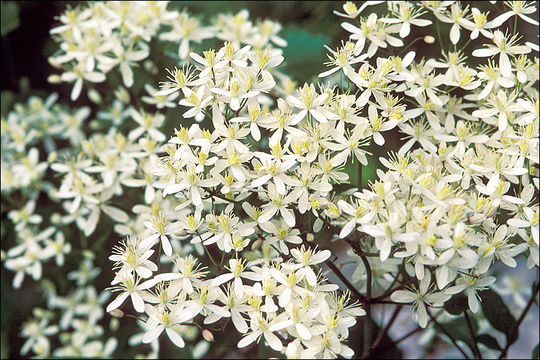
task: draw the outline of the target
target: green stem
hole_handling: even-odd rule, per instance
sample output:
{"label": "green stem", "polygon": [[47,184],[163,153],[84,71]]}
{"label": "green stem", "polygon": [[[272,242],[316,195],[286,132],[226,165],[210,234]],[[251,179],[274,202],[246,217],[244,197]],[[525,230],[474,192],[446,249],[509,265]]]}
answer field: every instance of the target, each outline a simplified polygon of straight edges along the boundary
{"label": "green stem", "polygon": [[82,249],[88,249],[88,244],[87,239],[83,231],[79,231],[80,237],[80,241]]}
{"label": "green stem", "polygon": [[470,37],[469,39],[465,44],[460,50],[461,51],[462,51],[469,45],[472,40]]}
{"label": "green stem", "polygon": [[[216,262],[215,262],[206,245],[202,244],[205,251],[205,252],[210,259],[211,261],[214,265],[219,271],[221,268],[221,266],[218,266]],[[196,232],[198,236],[200,240],[201,238],[201,244],[202,242],[202,238],[199,233],[197,229],[196,231]]]}
{"label": "green stem", "polygon": [[358,159],[357,160],[358,166],[357,170],[358,182],[358,190],[360,191],[362,188],[362,165]]}
{"label": "green stem", "polygon": [[423,39],[425,37],[419,37],[415,39],[410,43],[403,49],[401,50],[401,54],[404,55],[407,49],[411,47],[412,45],[418,41]]}
{"label": "green stem", "polygon": [[455,86],[450,89],[447,89],[446,91],[441,94],[442,95],[446,95],[452,91],[458,88],[460,86]]}
{"label": "green stem", "polygon": [[437,18],[437,23],[436,27],[437,35],[439,42],[440,48],[443,49],[445,49],[444,48],[441,35],[440,32],[440,22]]}

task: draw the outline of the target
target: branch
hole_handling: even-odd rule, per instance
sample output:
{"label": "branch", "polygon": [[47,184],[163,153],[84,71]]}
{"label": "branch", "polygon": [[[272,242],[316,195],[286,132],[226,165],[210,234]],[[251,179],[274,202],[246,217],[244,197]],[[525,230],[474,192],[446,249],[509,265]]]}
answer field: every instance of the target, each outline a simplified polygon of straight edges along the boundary
{"label": "branch", "polygon": [[372,277],[371,268],[368,260],[361,250],[359,254],[364,264],[367,278],[366,279],[366,286],[367,298],[368,302],[365,308],[366,313],[366,317],[364,320],[364,349],[363,347],[364,356],[368,355],[370,351],[371,337],[372,333],[371,314],[371,289]]}
{"label": "branch", "polygon": [[520,326],[531,307],[534,302],[534,300],[539,289],[539,284],[538,282],[532,292],[531,296],[526,306],[514,327],[507,338],[507,342],[505,347],[501,352],[499,359],[503,359],[506,355],[512,343],[509,339],[513,339],[516,335],[519,327]]}
{"label": "branch", "polygon": [[325,263],[336,275],[344,284],[358,300],[365,304],[368,304],[368,299],[358,291],[354,285],[348,280],[334,263],[329,260],[326,260]]}
{"label": "branch", "polygon": [[371,347],[368,355],[367,358],[372,358],[378,349],[377,349],[385,335],[387,334],[390,328],[396,320],[399,313],[402,309],[404,305],[398,305],[395,309],[389,321],[385,327],[379,334]]}

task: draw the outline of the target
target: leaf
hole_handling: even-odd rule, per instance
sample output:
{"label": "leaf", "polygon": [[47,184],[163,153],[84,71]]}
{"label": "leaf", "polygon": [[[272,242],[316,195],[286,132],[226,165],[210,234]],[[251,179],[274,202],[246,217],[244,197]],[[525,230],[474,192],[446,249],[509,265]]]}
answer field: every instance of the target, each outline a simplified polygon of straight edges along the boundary
{"label": "leaf", "polygon": [[288,27],[284,37],[288,44],[284,51],[283,55],[286,61],[286,68],[289,73],[294,73],[297,78],[294,80],[305,81],[310,80],[312,76],[316,76],[319,73],[328,69],[319,65],[326,60],[324,44],[330,44],[330,38],[322,34],[314,34],[304,30],[294,27]]}
{"label": "leaf", "polygon": [[478,293],[480,294],[482,310],[486,318],[495,329],[505,334],[509,343],[513,343],[517,338],[518,333],[516,329],[516,333],[510,339],[512,330],[516,327],[517,321],[510,312],[500,296],[496,292],[490,289]]}
{"label": "leaf", "polygon": [[454,296],[444,304],[444,309],[451,314],[456,315],[458,315],[462,313],[466,310],[468,309],[468,301],[466,296],[462,294],[457,294],[459,295]]}
{"label": "leaf", "polygon": [[18,3],[11,1],[2,1],[1,3],[1,36],[5,36],[5,35],[19,27],[19,7]]}
{"label": "leaf", "polygon": [[[440,324],[451,337],[455,340],[460,340],[466,343],[469,348],[474,352],[474,341],[472,337],[466,321],[464,317],[460,317],[450,322]],[[473,332],[476,332],[478,330],[478,326],[474,317],[470,317],[472,329],[473,327]],[[436,325],[439,334],[444,334],[444,332],[440,329],[439,325]]]}
{"label": "leaf", "polygon": [[535,359],[539,359],[539,348],[540,344],[537,344],[535,348],[534,348],[532,352],[532,357],[530,358]]}
{"label": "leaf", "polygon": [[3,116],[7,116],[8,111],[11,110],[15,99],[15,93],[11,91],[1,91],[0,100],[1,98],[1,115]]}
{"label": "leaf", "polygon": [[492,349],[497,350],[502,350],[498,342],[495,338],[488,334],[482,334],[476,336],[478,342],[483,344]]}

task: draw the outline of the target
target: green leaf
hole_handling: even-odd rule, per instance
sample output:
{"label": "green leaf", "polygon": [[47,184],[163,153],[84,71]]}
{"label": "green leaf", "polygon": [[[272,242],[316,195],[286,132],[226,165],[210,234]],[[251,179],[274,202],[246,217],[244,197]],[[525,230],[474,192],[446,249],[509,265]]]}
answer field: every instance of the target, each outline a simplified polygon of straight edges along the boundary
{"label": "green leaf", "polygon": [[321,63],[325,62],[326,58],[324,45],[330,43],[330,38],[322,34],[314,34],[295,27],[289,27],[286,32],[284,37],[288,44],[284,51],[284,56],[286,63],[286,67],[288,72],[296,76],[295,80],[304,81],[308,81],[319,73],[328,69],[326,67],[322,67]]}
{"label": "green leaf", "polygon": [[500,295],[491,289],[489,289],[479,293],[481,301],[482,310],[486,318],[495,329],[505,334],[509,343],[513,343],[517,338],[518,333],[517,330],[513,337],[510,336],[517,323],[516,319],[513,316],[508,309]]}
{"label": "green leaf", "polygon": [[538,359],[540,358],[539,355],[539,348],[540,344],[537,344],[535,348],[533,349],[532,354],[532,359]]}
{"label": "green leaf", "polygon": [[454,315],[458,315],[462,313],[468,309],[468,302],[467,297],[463,294],[459,294],[455,296],[454,296],[448,301],[444,304],[444,309],[448,312]]}
{"label": "green leaf", "polygon": [[1,37],[16,29],[19,27],[19,7],[18,3],[11,1],[1,1]]}
{"label": "green leaf", "polygon": [[[447,323],[442,323],[440,324],[446,331],[455,341],[460,340],[466,343],[469,348],[474,352],[474,341],[472,337],[466,321],[464,317],[461,317]],[[474,317],[470,317],[472,327],[474,332],[478,331],[478,326]],[[441,336],[446,336],[437,324],[436,328]]]}
{"label": "green leaf", "polygon": [[1,101],[1,115],[3,116],[7,116],[8,110],[9,112],[12,108],[15,98],[15,93],[11,91],[1,91],[0,99]]}
{"label": "green leaf", "polygon": [[497,350],[502,350],[498,342],[495,338],[488,334],[481,334],[476,337],[478,342],[483,344],[492,349]]}

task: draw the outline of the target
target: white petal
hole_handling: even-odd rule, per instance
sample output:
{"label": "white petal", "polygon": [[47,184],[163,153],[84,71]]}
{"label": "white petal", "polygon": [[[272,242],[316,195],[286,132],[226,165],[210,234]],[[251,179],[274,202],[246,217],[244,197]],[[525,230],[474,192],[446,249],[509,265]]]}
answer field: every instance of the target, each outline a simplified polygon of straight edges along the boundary
{"label": "white petal", "polygon": [[149,343],[153,341],[159,337],[164,328],[163,325],[158,325],[158,326],[150,330],[146,333],[145,334],[142,340],[143,343]]}
{"label": "white petal", "polygon": [[174,330],[170,328],[166,328],[166,332],[171,341],[177,346],[181,348],[185,347],[185,343],[181,336],[175,331]]}
{"label": "white petal", "polygon": [[123,292],[125,293],[122,293],[113,301],[107,306],[106,311],[109,312],[120,307],[125,300],[129,295],[127,292]]}
{"label": "white petal", "polygon": [[254,331],[256,332],[252,332],[247,335],[239,341],[237,347],[240,348],[241,348],[245,347],[253,342],[259,337],[260,333],[260,331]]}

